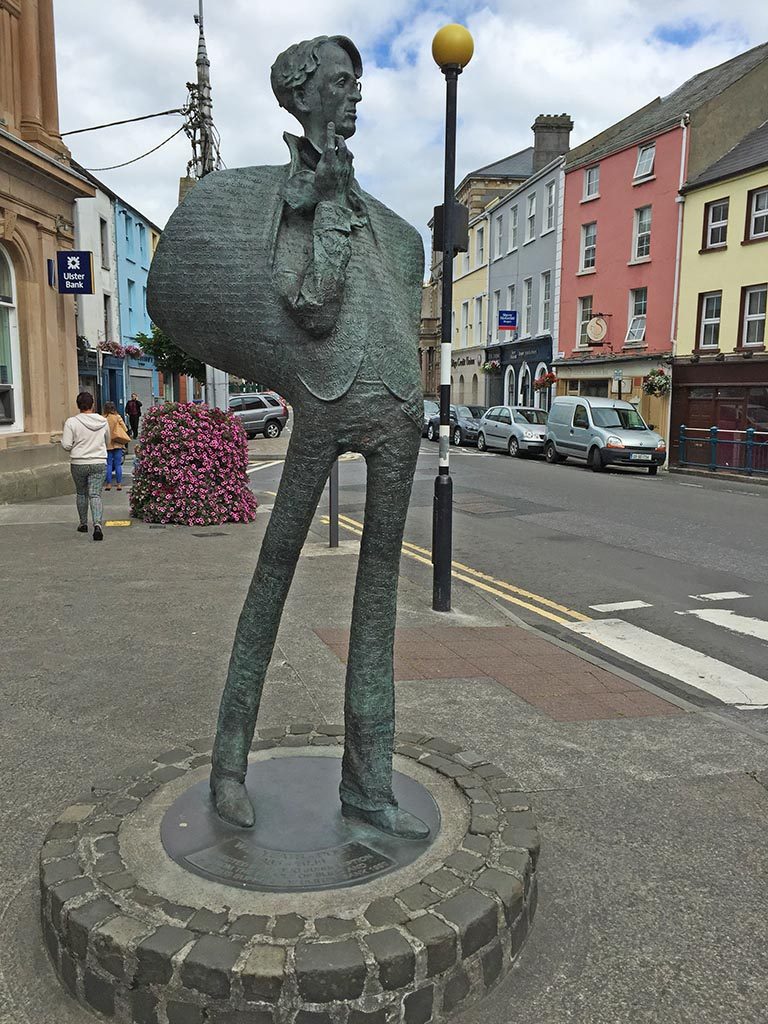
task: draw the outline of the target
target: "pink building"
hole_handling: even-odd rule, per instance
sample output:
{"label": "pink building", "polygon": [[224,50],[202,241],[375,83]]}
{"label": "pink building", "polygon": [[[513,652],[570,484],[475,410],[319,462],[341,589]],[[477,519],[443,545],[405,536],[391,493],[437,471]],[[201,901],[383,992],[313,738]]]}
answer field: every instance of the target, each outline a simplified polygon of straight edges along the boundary
{"label": "pink building", "polygon": [[676,333],[678,279],[683,208],[678,192],[687,179],[732,148],[764,113],[759,106],[745,101],[766,89],[768,43],[761,45],[717,67],[698,74],[668,96],[657,99],[570,152],[566,162],[559,323],[558,393],[621,397],[636,403],[643,415],[665,431],[670,397],[645,395],[642,381],[650,371],[671,361]]}

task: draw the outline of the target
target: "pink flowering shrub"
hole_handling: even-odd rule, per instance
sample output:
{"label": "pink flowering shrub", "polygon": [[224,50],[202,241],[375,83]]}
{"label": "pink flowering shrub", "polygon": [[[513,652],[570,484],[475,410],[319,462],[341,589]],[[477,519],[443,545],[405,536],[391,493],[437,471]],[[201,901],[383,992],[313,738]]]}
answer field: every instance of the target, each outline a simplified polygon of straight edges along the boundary
{"label": "pink flowering shrub", "polygon": [[131,515],[147,522],[202,526],[234,522],[250,522],[255,518],[257,501],[249,486],[246,472],[248,461],[247,438],[242,426],[231,413],[191,403],[187,404],[168,404],[152,408],[143,417],[130,500]]}

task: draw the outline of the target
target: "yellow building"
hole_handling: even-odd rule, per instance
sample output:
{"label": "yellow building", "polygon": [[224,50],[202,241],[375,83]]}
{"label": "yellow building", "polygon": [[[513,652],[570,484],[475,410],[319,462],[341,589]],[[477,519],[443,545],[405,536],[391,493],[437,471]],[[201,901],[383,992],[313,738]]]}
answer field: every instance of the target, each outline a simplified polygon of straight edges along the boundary
{"label": "yellow building", "polygon": [[768,121],[694,179],[682,189],[685,199],[677,337],[673,373],[671,461],[680,461],[680,426],[707,432],[714,426],[735,442],[727,463],[737,468],[743,453],[739,442],[748,428],[766,434],[760,439],[768,442],[768,362],[766,320],[766,299],[768,292]]}
{"label": "yellow building", "polygon": [[488,215],[484,213],[470,221],[468,251],[455,257],[453,271],[452,318],[452,397],[455,404],[485,404],[485,376],[482,367],[486,359],[485,351],[488,340],[488,255],[489,225]]}
{"label": "yellow building", "polygon": [[47,496],[69,490],[72,484],[66,455],[57,444],[65,417],[71,415],[78,384],[74,298],[56,293],[53,270],[57,251],[72,249],[74,240],[74,199],[95,196],[93,186],[71,168],[69,154],[59,132],[52,0],[1,0],[0,5],[0,301],[0,501]]}

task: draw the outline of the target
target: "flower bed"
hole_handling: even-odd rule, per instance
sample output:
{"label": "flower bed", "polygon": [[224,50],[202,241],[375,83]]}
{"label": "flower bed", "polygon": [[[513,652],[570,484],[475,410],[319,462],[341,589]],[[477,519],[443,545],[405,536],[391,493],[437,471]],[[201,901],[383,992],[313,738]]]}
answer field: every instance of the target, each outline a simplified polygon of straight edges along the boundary
{"label": "flower bed", "polygon": [[248,458],[247,440],[244,430],[232,414],[201,404],[166,404],[153,408],[143,417],[130,500],[131,515],[151,523],[194,525],[217,525],[227,522],[249,522],[255,518],[257,502],[248,485],[247,470]]}

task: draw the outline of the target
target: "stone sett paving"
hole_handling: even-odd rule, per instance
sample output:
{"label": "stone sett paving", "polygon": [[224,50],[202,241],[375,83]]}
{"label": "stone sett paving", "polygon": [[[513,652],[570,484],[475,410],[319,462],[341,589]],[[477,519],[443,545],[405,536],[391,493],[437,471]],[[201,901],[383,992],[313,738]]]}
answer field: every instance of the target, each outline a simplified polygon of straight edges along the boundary
{"label": "stone sett paving", "polygon": [[[534,634],[514,626],[490,627],[436,627],[397,629],[395,644],[395,681],[490,677],[554,721],[572,722],[611,719],[670,716],[684,713],[678,707],[622,678]],[[345,663],[349,640],[349,631],[322,629],[314,632]]]}

